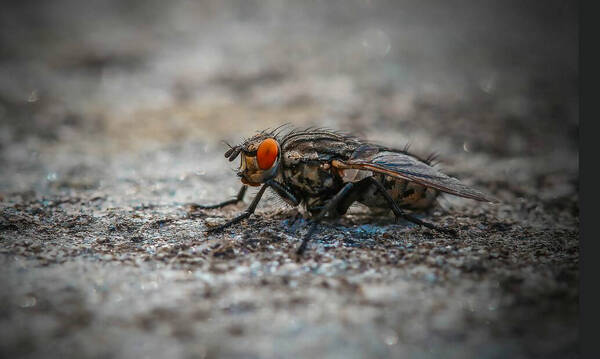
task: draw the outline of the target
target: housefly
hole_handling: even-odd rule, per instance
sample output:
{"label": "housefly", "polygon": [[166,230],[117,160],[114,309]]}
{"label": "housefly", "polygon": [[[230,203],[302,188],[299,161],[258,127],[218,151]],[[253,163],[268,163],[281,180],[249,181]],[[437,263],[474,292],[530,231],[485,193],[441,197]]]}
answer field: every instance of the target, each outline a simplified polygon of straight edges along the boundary
{"label": "housefly", "polygon": [[442,173],[433,166],[430,159],[422,159],[408,152],[406,148],[402,150],[372,143],[351,135],[326,129],[313,128],[288,130],[283,134],[281,128],[260,132],[238,145],[230,147],[224,156],[233,162],[240,155],[241,163],[237,173],[243,184],[236,198],[218,204],[206,206],[198,205],[194,207],[204,209],[219,208],[242,201],[248,186],[260,186],[258,193],[245,211],[224,224],[210,228],[208,232],[217,232],[243,220],[253,214],[265,191],[270,188],[292,206],[303,205],[313,221],[296,253],[302,254],[317,226],[325,217],[335,218],[343,215],[354,202],[359,202],[375,210],[392,211],[395,216],[443,233],[456,234],[454,230],[439,227],[416,218],[404,210],[423,211],[433,206],[436,198],[441,192],[485,202],[496,202],[491,196],[463,184],[457,179]]}

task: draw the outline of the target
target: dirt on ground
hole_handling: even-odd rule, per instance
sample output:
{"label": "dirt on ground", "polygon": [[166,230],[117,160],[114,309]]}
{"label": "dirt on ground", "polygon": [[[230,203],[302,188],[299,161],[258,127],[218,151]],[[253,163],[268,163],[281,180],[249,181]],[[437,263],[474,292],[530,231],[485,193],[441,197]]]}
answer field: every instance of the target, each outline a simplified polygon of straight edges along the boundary
{"label": "dirt on ground", "polygon": [[[367,1],[318,3],[109,1],[85,3],[64,0],[51,4],[27,1],[0,14],[2,48],[0,58],[0,356],[9,358],[290,358],[578,358],[579,263],[577,7],[557,1],[533,6],[516,2],[413,2]],[[284,122],[298,127],[321,126],[353,133],[397,148],[409,143],[416,154],[437,153],[444,172],[497,197],[501,203],[489,204],[444,195],[435,209],[418,217],[458,231],[456,236],[441,234],[389,216],[378,216],[357,204],[342,219],[321,224],[302,259],[293,254],[311,223],[268,191],[253,217],[220,233],[207,235],[205,229],[233,217],[251,202],[252,190],[243,203],[218,210],[194,210],[189,203],[211,204],[234,197],[241,184],[234,171],[238,165],[223,158],[227,145]]]}

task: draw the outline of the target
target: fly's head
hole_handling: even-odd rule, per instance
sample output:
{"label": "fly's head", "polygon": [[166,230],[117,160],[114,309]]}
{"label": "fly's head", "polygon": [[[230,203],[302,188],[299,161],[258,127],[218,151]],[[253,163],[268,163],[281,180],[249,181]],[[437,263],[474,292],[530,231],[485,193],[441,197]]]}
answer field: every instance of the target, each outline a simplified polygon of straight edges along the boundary
{"label": "fly's head", "polygon": [[225,157],[232,161],[241,154],[241,163],[237,173],[240,178],[242,183],[253,186],[258,186],[276,176],[279,166],[281,155],[281,151],[279,143],[271,134],[260,133],[247,140],[242,144],[232,147],[225,153]]}

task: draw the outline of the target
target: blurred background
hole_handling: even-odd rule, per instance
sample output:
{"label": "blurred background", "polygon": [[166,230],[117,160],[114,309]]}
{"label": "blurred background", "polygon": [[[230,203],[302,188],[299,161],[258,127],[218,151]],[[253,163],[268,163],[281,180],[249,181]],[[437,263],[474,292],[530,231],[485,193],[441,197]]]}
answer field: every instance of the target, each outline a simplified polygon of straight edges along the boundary
{"label": "blurred background", "polygon": [[[578,357],[578,134],[579,128],[578,1],[466,0],[196,1],[174,0],[25,0],[2,6],[0,20],[0,356],[15,357],[283,357],[553,358]],[[205,236],[205,223],[223,221],[243,206],[191,214],[182,204],[218,202],[236,194],[240,184],[222,155],[227,148],[222,140],[235,143],[261,129],[285,123],[300,127],[321,126],[357,134],[397,148],[409,143],[417,154],[439,153],[444,171],[503,200],[498,206],[457,200],[431,214],[431,221],[460,229],[460,239],[441,237],[413,226],[349,214],[342,226],[324,226],[303,263],[290,257],[306,222],[291,225],[289,212],[271,197],[260,203],[259,215],[223,235]]]}
{"label": "blurred background", "polygon": [[[61,0],[48,2],[30,1],[15,2],[0,14],[0,108],[1,161],[18,172],[32,171],[31,162],[50,163],[43,157],[50,150],[79,156],[142,150],[194,141],[209,145],[214,152],[225,149],[219,140],[237,141],[255,131],[287,122],[299,126],[317,125],[358,133],[379,141],[400,146],[410,141],[420,151],[487,153],[494,158],[529,156],[576,163],[578,148],[578,44],[577,1],[392,1],[376,0],[287,2],[283,1],[89,1]],[[3,171],[1,190],[29,189],[40,176],[16,178],[13,171]]]}

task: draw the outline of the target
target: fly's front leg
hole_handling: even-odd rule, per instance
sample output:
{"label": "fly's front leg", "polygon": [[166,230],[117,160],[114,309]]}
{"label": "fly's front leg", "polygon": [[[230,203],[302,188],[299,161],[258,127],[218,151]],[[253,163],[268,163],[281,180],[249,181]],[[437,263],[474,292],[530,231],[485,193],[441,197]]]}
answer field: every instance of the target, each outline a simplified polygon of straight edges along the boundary
{"label": "fly's front leg", "polygon": [[448,229],[436,226],[430,223],[422,221],[421,220],[402,211],[397,204],[389,194],[384,186],[378,181],[372,177],[369,177],[370,181],[375,184],[390,206],[396,217],[403,218],[411,222],[428,228],[440,232],[445,233],[456,236],[458,234],[452,229]]}
{"label": "fly's front leg", "polygon": [[276,193],[290,204],[294,206],[298,206],[300,202],[299,201],[291,192],[290,190],[283,185],[273,180],[266,181],[266,185],[270,186]]}
{"label": "fly's front leg", "polygon": [[243,201],[248,186],[244,185],[245,186],[242,186],[237,195],[235,199],[228,200],[217,204],[212,205],[208,205],[190,204],[190,206],[192,210],[203,209],[215,209],[224,207],[231,204],[235,204]]}
{"label": "fly's front leg", "polygon": [[339,203],[343,200],[352,188],[354,184],[350,182],[345,185],[325,206],[317,216],[313,218],[313,222],[310,227],[297,251],[297,255],[302,255],[312,234],[316,228],[316,227],[331,210],[337,207]]}
{"label": "fly's front leg", "polygon": [[241,214],[229,221],[221,225],[209,229],[206,231],[210,233],[212,232],[216,232],[224,229],[247,218],[253,214],[262,196],[269,185],[264,184],[260,189],[252,202],[248,208]]}
{"label": "fly's front leg", "polygon": [[[295,207],[299,205],[300,201],[296,197],[289,188],[282,184],[273,180],[270,180],[265,183],[268,185],[283,199],[289,204]],[[294,225],[300,215],[298,212],[291,223],[292,227]]]}

